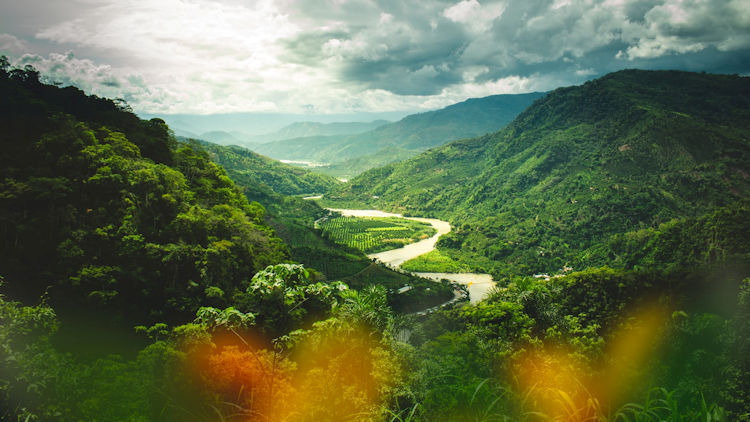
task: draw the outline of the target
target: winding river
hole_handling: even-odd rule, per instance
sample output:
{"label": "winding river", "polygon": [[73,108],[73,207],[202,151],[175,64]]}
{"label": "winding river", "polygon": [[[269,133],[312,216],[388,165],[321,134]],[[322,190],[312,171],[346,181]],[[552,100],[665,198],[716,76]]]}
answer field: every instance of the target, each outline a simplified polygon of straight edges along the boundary
{"label": "winding river", "polygon": [[[431,237],[405,246],[400,248],[368,255],[368,257],[373,258],[391,267],[398,268],[406,261],[434,250],[439,237],[451,231],[451,227],[448,222],[432,218],[406,217],[400,214],[391,213],[375,210],[330,209],[328,210],[340,213],[344,216],[363,217],[397,217],[417,221],[429,223],[436,229],[437,233]],[[495,283],[489,274],[471,273],[442,273],[416,272],[418,276],[434,280],[447,279],[467,286],[471,303],[475,303],[483,299]]]}

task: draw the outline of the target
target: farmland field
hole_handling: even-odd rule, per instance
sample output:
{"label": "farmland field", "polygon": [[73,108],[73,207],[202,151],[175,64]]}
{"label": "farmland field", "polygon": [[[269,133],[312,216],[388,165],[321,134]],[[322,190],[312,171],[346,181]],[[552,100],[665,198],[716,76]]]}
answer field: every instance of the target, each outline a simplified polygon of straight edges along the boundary
{"label": "farmland field", "polygon": [[354,217],[334,217],[320,223],[319,227],[325,236],[337,243],[357,249],[367,253],[376,253],[401,247],[406,245],[434,235],[436,231],[431,224],[394,217],[377,218],[371,217],[366,218]]}

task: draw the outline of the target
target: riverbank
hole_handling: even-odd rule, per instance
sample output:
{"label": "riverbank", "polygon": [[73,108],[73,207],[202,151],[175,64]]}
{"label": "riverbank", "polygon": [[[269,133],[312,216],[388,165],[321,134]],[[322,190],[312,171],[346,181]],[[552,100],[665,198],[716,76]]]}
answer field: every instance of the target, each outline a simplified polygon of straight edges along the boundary
{"label": "riverbank", "polygon": [[[393,250],[367,255],[371,258],[375,259],[392,268],[400,269],[402,263],[434,250],[439,237],[450,232],[452,228],[448,222],[433,218],[411,217],[405,217],[400,214],[385,212],[377,210],[336,209],[328,208],[328,210],[339,213],[344,216],[363,217],[396,217],[429,223],[437,230],[436,234],[429,238]],[[483,299],[495,285],[491,275],[478,273],[442,273],[416,272],[415,275],[425,278],[435,280],[445,279],[459,283],[467,287],[471,304]]]}

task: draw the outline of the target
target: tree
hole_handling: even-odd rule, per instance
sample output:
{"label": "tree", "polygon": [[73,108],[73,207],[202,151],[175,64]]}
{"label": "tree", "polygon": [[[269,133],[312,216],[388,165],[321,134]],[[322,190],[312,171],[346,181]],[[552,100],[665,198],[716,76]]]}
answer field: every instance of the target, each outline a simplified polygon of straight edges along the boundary
{"label": "tree", "polygon": [[257,316],[264,331],[277,335],[286,333],[300,325],[307,318],[319,319],[327,314],[337,301],[341,292],[348,289],[347,285],[339,281],[329,282],[314,282],[309,279],[310,273],[300,264],[278,264],[269,266],[264,270],[257,273],[252,279],[244,297],[245,300],[254,302],[248,307],[257,312]]}

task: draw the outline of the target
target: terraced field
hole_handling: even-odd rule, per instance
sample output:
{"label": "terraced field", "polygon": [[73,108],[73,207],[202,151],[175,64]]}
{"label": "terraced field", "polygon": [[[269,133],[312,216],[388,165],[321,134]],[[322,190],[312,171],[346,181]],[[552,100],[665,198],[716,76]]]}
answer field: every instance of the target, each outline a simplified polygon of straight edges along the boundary
{"label": "terraced field", "polygon": [[394,217],[377,218],[373,217],[364,218],[354,217],[335,217],[322,221],[319,225],[324,235],[337,243],[357,249],[367,253],[377,253],[397,248],[433,236],[436,232],[431,224]]}

